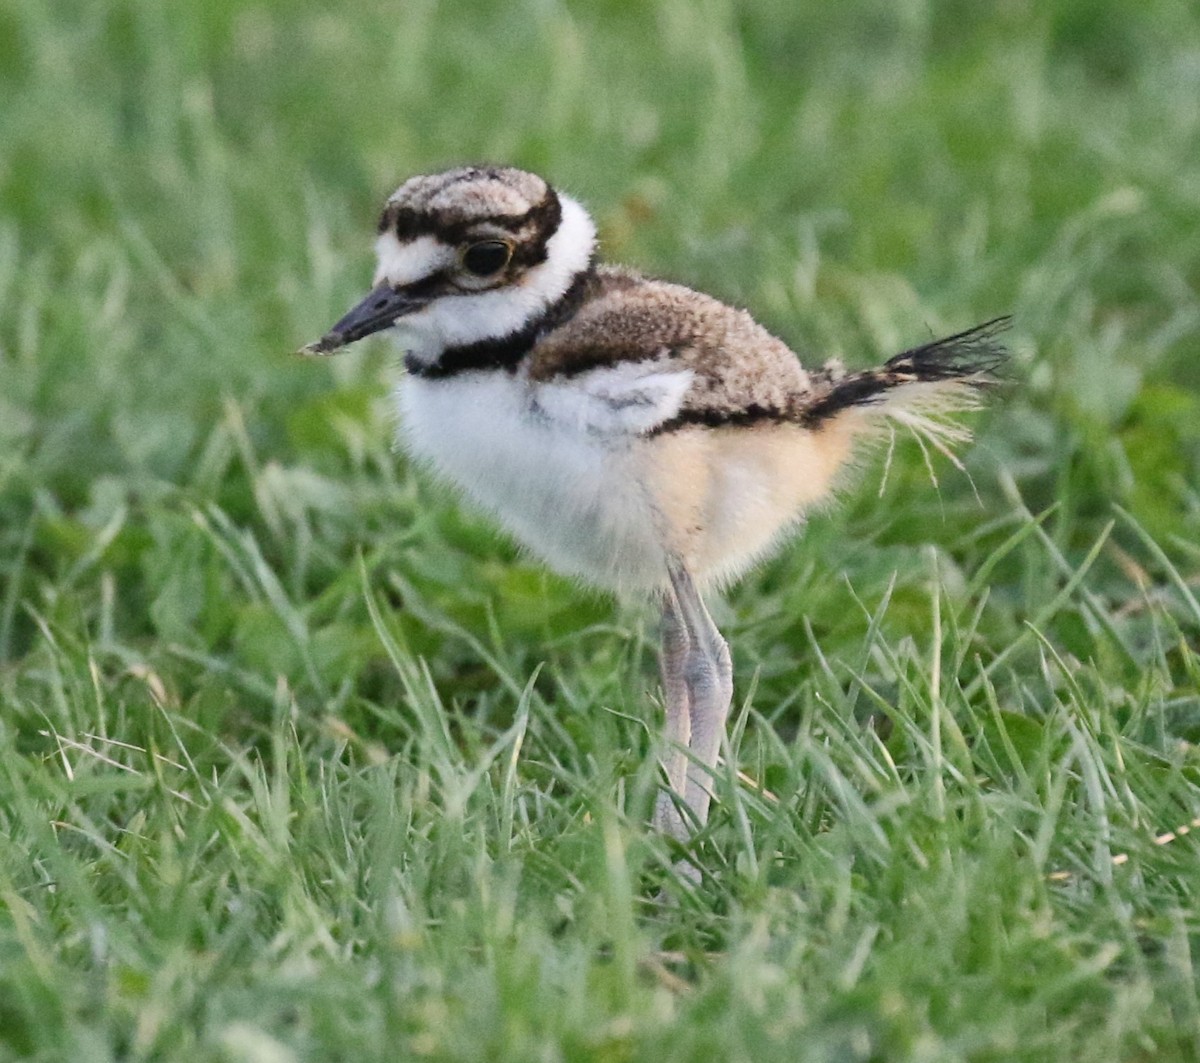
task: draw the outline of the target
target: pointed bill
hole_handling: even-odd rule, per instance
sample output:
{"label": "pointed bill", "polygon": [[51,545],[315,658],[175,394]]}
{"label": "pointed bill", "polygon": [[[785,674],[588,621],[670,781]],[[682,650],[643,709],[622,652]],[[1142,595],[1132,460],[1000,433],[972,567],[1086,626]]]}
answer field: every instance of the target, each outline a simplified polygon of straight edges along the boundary
{"label": "pointed bill", "polygon": [[414,295],[409,291],[393,288],[387,281],[378,285],[350,310],[321,338],[301,348],[298,353],[305,356],[323,356],[335,353],[360,339],[391,327],[399,318],[423,308],[431,300]]}

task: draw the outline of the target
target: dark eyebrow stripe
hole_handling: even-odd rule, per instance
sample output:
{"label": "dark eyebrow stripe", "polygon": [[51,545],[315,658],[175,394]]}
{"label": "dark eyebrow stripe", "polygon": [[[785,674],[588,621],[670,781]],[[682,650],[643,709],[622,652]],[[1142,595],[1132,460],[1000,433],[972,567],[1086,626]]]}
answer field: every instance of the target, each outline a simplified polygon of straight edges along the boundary
{"label": "dark eyebrow stripe", "polygon": [[401,240],[410,240],[423,235],[437,236],[447,242],[461,242],[479,225],[489,223],[515,234],[529,226],[546,235],[556,230],[561,219],[561,203],[553,189],[549,188],[545,197],[522,214],[509,216],[475,217],[456,216],[452,213],[421,210],[390,204],[385,207],[379,220],[378,229],[380,233],[391,231]]}

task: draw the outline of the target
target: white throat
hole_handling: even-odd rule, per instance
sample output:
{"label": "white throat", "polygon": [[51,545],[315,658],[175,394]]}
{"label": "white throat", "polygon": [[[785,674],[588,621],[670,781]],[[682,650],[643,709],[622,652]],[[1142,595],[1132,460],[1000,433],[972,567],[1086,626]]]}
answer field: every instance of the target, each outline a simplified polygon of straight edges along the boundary
{"label": "white throat", "polygon": [[[445,349],[513,335],[563,295],[576,275],[587,266],[595,247],[595,225],[585,209],[572,197],[559,193],[562,212],[559,227],[547,242],[547,259],[527,272],[518,284],[477,293],[448,296],[434,302],[422,310],[401,319],[389,330],[392,338],[416,360],[427,365],[436,362]],[[403,245],[392,234],[384,233],[377,242],[378,265],[375,282],[386,278],[394,283],[410,283],[453,259],[454,251],[427,236]]]}

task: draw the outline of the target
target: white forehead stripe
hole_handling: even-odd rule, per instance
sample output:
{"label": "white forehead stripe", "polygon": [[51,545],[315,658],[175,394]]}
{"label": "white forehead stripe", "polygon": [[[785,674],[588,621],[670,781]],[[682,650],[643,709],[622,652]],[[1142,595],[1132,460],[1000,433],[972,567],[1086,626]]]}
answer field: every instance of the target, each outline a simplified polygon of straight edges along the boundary
{"label": "white forehead stripe", "polygon": [[376,240],[377,266],[373,283],[378,284],[385,279],[398,286],[414,283],[452,264],[456,254],[455,250],[427,234],[402,244],[393,233],[385,232]]}

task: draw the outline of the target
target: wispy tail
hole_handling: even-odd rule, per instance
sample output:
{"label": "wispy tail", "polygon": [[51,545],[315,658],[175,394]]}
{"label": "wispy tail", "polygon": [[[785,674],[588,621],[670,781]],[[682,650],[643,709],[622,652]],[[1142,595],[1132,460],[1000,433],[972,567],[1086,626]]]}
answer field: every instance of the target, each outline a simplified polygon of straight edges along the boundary
{"label": "wispy tail", "polygon": [[978,391],[998,382],[998,372],[1008,359],[1008,350],[997,337],[1011,325],[1011,318],[1004,315],[965,331],[901,352],[877,369],[847,374],[830,370],[822,382],[826,385],[802,411],[802,421],[812,428],[846,411],[860,409],[863,413],[875,412],[905,422],[978,406]]}

